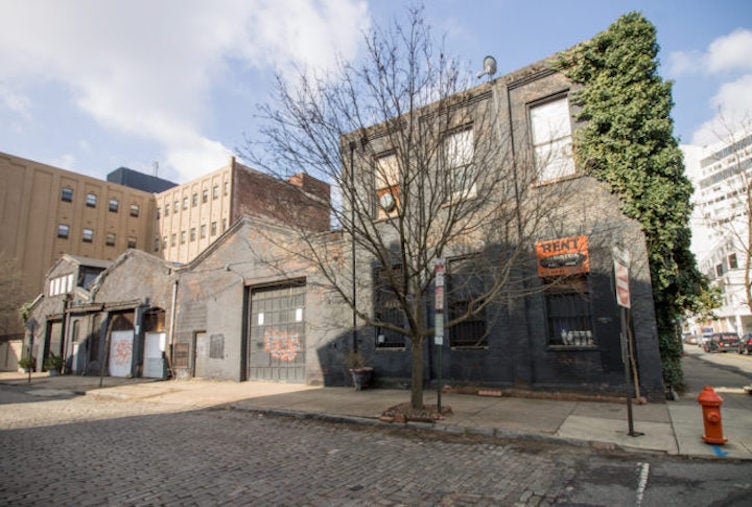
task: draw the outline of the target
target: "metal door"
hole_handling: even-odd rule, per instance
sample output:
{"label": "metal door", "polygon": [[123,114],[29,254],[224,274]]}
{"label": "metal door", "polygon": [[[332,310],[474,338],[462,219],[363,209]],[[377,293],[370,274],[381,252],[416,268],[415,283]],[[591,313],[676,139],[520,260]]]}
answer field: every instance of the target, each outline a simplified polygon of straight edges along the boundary
{"label": "metal door", "polygon": [[197,332],[194,337],[194,377],[203,378],[207,376],[207,363],[209,356],[209,344],[207,332]]}
{"label": "metal door", "polygon": [[251,290],[250,361],[250,371],[249,378],[253,380],[271,380],[297,383],[305,381],[305,328],[304,324],[305,285],[298,284]]}
{"label": "metal door", "polygon": [[164,364],[163,353],[165,349],[165,341],[166,337],[165,333],[160,333],[145,333],[144,363],[143,376],[147,378],[164,378]]}
{"label": "metal door", "polygon": [[132,358],[134,330],[125,330],[123,331],[112,331],[110,338],[110,345],[109,366],[110,376],[115,377],[127,377],[131,375],[132,367]]}

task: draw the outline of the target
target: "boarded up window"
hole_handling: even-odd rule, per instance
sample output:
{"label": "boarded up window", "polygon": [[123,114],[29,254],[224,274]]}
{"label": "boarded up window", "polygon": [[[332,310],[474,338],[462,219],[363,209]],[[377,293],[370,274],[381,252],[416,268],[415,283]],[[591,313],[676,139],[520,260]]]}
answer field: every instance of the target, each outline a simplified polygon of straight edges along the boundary
{"label": "boarded up window", "polygon": [[189,366],[189,344],[185,343],[178,343],[174,345],[174,368],[179,369],[187,369]]}
{"label": "boarded up window", "polygon": [[220,334],[214,334],[210,336],[210,346],[209,357],[212,359],[224,359],[224,335]]}

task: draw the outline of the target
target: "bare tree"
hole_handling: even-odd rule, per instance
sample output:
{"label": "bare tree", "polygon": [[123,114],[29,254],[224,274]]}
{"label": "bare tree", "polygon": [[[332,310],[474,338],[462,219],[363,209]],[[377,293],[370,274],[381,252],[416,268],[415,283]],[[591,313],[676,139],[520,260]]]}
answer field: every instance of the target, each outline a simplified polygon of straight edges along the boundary
{"label": "bare tree", "polygon": [[[540,288],[533,283],[532,234],[540,227],[546,206],[540,205],[554,192],[560,195],[561,187],[532,185],[537,175],[530,152],[513,153],[509,122],[492,82],[470,89],[471,74],[437,48],[419,10],[410,11],[407,22],[385,29],[377,28],[365,36],[365,56],[357,63],[341,62],[337,73],[324,79],[301,74],[294,86],[278,78],[278,104],[261,108],[267,123],[260,142],[248,141],[246,155],[253,164],[276,175],[303,170],[332,184],[336,197],[328,205],[338,234],[321,234],[299,229],[299,240],[288,253],[315,265],[328,286],[354,311],[361,324],[406,337],[412,345],[411,402],[413,409],[423,407],[423,354],[425,341],[435,334],[432,311],[436,259],[447,259],[450,282],[446,286],[447,312],[446,329],[469,324],[483,313]],[[352,269],[344,261],[352,255]],[[285,264],[276,262],[282,272]]]}
{"label": "bare tree", "polygon": [[22,332],[21,323],[21,319],[19,315],[19,311],[23,303],[23,282],[22,274],[18,268],[18,264],[14,259],[7,257],[4,253],[0,253],[0,296],[0,335],[16,334]]}

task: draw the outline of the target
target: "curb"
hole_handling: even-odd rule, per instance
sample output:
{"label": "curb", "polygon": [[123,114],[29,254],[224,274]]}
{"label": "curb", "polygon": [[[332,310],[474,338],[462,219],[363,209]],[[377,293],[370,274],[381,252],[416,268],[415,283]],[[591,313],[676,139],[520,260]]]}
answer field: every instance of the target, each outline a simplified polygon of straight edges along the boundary
{"label": "curb", "polygon": [[[349,423],[364,426],[375,426],[383,428],[408,429],[430,432],[441,432],[458,436],[467,435],[473,435],[508,441],[512,440],[551,444],[565,444],[573,447],[588,448],[610,451],[618,450],[624,452],[635,454],[670,455],[664,451],[626,447],[611,443],[589,440],[580,440],[549,435],[519,432],[497,428],[459,426],[413,421],[408,421],[403,423],[387,422],[375,418],[304,412],[282,409],[251,407],[231,404],[226,407],[234,411],[291,418],[303,420],[311,420],[335,423]],[[686,458],[696,458],[691,456],[677,455]]]}

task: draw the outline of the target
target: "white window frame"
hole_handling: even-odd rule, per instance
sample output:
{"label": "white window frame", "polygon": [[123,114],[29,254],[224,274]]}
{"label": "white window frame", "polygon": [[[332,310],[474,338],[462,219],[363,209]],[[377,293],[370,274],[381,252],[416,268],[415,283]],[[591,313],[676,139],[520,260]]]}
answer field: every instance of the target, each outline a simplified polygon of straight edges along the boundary
{"label": "white window frame", "polygon": [[[446,134],[442,142],[442,149],[447,177],[451,179],[450,187],[451,191],[450,200],[452,202],[473,198],[477,196],[477,185],[475,179],[473,162],[474,156],[474,134],[472,126],[467,126],[455,130]],[[471,182],[466,181],[469,176]]]}
{"label": "white window frame", "polygon": [[576,170],[572,150],[572,134],[571,115],[567,96],[563,96],[531,106],[529,112],[532,141],[538,173],[537,182],[542,183],[558,180],[575,174]]}

